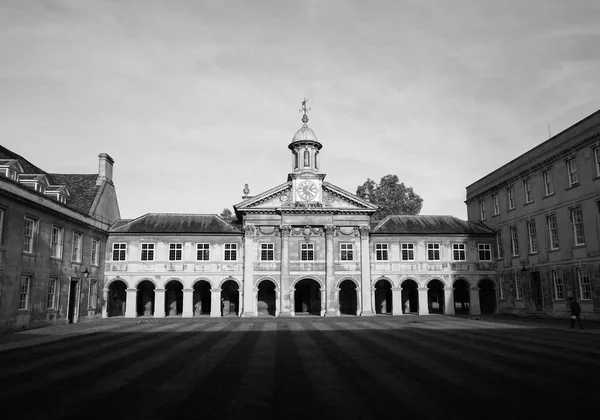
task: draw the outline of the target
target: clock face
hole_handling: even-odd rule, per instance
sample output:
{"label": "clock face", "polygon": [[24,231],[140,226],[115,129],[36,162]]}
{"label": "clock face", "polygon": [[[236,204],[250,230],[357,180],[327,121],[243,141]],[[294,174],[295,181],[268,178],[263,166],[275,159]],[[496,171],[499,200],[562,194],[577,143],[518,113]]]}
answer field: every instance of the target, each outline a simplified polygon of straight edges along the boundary
{"label": "clock face", "polygon": [[316,186],[314,182],[308,181],[304,181],[297,185],[297,191],[300,198],[307,201],[312,199],[316,196],[318,191]]}

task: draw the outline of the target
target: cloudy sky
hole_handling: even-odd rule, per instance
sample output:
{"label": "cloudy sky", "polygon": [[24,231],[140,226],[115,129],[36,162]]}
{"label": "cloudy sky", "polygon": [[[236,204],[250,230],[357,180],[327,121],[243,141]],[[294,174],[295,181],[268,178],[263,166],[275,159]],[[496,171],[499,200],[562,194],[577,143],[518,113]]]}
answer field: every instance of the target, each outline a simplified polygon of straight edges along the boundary
{"label": "cloudy sky", "polygon": [[450,214],[466,219],[465,187],[548,138],[548,121],[553,135],[600,109],[600,3],[596,0],[496,0],[284,1],[72,0],[68,1],[0,0],[0,143],[51,173],[94,173],[97,169],[97,155],[103,151],[115,158],[115,180],[123,219],[151,212],[216,213],[241,201],[244,184],[249,183],[251,196],[284,182],[291,169],[291,155],[287,146],[301,123],[298,110],[305,96],[312,108],[309,125],[322,143],[321,164],[326,180],[353,193],[365,180],[395,174],[425,199],[422,214]]}

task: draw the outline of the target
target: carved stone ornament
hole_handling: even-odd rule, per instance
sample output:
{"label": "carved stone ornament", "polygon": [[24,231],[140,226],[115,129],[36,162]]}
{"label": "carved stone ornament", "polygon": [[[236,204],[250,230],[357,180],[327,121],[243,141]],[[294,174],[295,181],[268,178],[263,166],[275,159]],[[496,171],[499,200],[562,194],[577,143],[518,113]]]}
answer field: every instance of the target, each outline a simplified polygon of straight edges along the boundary
{"label": "carved stone ornament", "polygon": [[370,231],[370,227],[368,226],[362,226],[358,227],[358,229],[360,232],[361,236],[363,236],[368,235]]}
{"label": "carved stone ornament", "polygon": [[289,200],[289,196],[286,194],[284,194],[280,196],[280,201],[285,203],[286,202]]}
{"label": "carved stone ornament", "polygon": [[338,230],[339,234],[345,236],[358,236],[359,232],[358,227],[354,226],[355,227],[339,227]]}
{"label": "carved stone ornament", "polygon": [[287,225],[281,224],[279,228],[282,236],[289,236],[292,229],[293,228],[289,225]]}
{"label": "carved stone ornament", "polygon": [[258,226],[257,229],[259,234],[265,236],[271,236],[276,234],[277,232],[277,228],[274,226]]}
{"label": "carved stone ornament", "polygon": [[336,234],[336,226],[332,224],[330,225],[326,225],[325,224],[324,229],[326,236],[332,236]]}
{"label": "carved stone ornament", "polygon": [[249,225],[245,225],[243,228],[245,235],[245,236],[250,237],[255,236],[256,232],[256,228],[254,225],[248,224]]}
{"label": "carved stone ornament", "polygon": [[322,194],[322,201],[325,206],[331,206],[331,204],[334,200],[334,198],[330,193],[323,191]]}

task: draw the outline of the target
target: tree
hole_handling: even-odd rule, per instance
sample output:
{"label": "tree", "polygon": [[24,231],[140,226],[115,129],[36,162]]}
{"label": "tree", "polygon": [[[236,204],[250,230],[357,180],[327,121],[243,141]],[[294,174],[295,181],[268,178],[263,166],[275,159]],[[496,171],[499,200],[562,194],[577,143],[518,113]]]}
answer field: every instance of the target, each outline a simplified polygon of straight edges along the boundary
{"label": "tree", "polygon": [[234,221],[235,219],[235,217],[230,209],[226,208],[224,208],[221,212],[219,216],[226,221],[229,222],[229,223]]}
{"label": "tree", "polygon": [[407,215],[418,215],[421,211],[423,200],[418,194],[414,192],[413,188],[405,186],[404,183],[399,183],[399,178],[395,175],[387,175],[382,177],[379,184],[368,178],[366,182],[357,187],[356,194],[360,197],[365,199],[368,193],[369,201],[379,206],[378,210],[373,216],[373,220],[381,220],[387,216],[396,214]]}

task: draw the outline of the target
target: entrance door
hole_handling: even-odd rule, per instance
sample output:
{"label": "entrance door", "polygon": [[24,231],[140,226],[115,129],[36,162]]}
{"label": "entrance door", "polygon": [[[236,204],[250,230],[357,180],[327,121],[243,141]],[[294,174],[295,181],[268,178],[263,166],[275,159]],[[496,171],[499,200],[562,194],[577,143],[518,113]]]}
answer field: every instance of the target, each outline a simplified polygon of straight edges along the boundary
{"label": "entrance door", "polygon": [[79,299],[79,280],[71,280],[70,285],[69,291],[68,310],[68,323],[73,323],[77,322],[78,318],[78,314],[79,310],[78,311]]}
{"label": "entrance door", "polygon": [[541,280],[539,272],[536,271],[531,273],[531,279],[533,287],[532,295],[532,299],[534,304],[537,311],[541,311],[543,308],[543,300],[542,293],[543,293]]}

